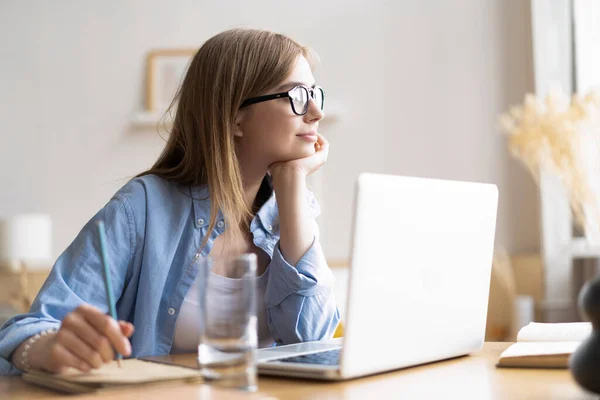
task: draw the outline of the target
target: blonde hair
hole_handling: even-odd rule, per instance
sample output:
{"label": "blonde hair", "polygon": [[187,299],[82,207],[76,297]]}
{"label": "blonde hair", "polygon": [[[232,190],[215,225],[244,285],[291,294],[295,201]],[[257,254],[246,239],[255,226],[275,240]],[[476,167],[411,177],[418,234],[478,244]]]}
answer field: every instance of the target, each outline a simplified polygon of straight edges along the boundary
{"label": "blonde hair", "polygon": [[211,208],[209,227],[201,247],[204,247],[215,225],[219,210],[223,213],[227,226],[248,228],[253,215],[252,211],[245,201],[242,178],[235,148],[233,129],[239,108],[245,99],[260,95],[282,83],[288,77],[295,65],[299,56],[304,56],[313,68],[316,56],[310,49],[281,34],[263,30],[237,28],[225,31],[207,40],[200,48],[193,58],[184,79],[167,112],[171,113],[176,108],[175,118],[166,146],[153,166],[138,176],[154,174],[184,185],[208,185]]}

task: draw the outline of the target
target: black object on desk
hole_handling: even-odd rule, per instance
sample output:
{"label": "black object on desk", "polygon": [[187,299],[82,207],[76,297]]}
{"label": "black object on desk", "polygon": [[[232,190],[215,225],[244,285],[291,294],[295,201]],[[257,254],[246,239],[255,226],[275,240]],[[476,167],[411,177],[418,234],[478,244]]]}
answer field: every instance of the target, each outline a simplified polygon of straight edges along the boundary
{"label": "black object on desk", "polygon": [[589,337],[584,341],[581,344],[570,358],[569,367],[574,378],[583,388],[592,392],[600,394],[600,276],[585,283],[580,292],[578,298],[578,302],[579,312],[592,323],[593,330]]}

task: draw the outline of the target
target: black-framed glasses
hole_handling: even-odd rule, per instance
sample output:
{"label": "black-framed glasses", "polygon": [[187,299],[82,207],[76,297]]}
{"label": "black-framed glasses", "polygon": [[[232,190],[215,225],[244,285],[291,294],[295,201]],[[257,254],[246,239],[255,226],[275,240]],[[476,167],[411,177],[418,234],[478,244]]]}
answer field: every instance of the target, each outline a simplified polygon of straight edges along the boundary
{"label": "black-framed glasses", "polygon": [[280,98],[289,98],[290,104],[293,112],[297,115],[303,115],[307,113],[309,104],[309,99],[312,99],[320,110],[323,110],[325,97],[324,90],[319,86],[315,86],[311,88],[302,85],[298,85],[286,92],[253,97],[246,100],[241,104],[241,108],[254,104]]}

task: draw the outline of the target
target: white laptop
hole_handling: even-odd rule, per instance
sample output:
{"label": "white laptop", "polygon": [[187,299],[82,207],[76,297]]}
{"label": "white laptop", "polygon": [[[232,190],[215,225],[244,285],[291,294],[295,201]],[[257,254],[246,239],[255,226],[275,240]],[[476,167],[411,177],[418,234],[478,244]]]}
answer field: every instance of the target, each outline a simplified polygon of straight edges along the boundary
{"label": "white laptop", "polygon": [[422,364],[464,355],[481,350],[484,340],[494,244],[498,191],[496,185],[376,174],[361,174],[357,180],[355,191],[350,276],[343,338],[262,349],[258,350],[258,369],[261,374],[336,380],[348,379]]}

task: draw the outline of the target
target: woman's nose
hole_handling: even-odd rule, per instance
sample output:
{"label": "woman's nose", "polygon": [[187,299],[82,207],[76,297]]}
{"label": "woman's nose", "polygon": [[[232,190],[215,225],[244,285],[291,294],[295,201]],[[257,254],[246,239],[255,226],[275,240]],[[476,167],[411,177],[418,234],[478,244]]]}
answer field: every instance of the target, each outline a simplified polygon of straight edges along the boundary
{"label": "woman's nose", "polygon": [[325,114],[317,104],[315,100],[311,98],[309,101],[308,110],[306,114],[306,116],[310,122],[316,122],[322,120]]}

